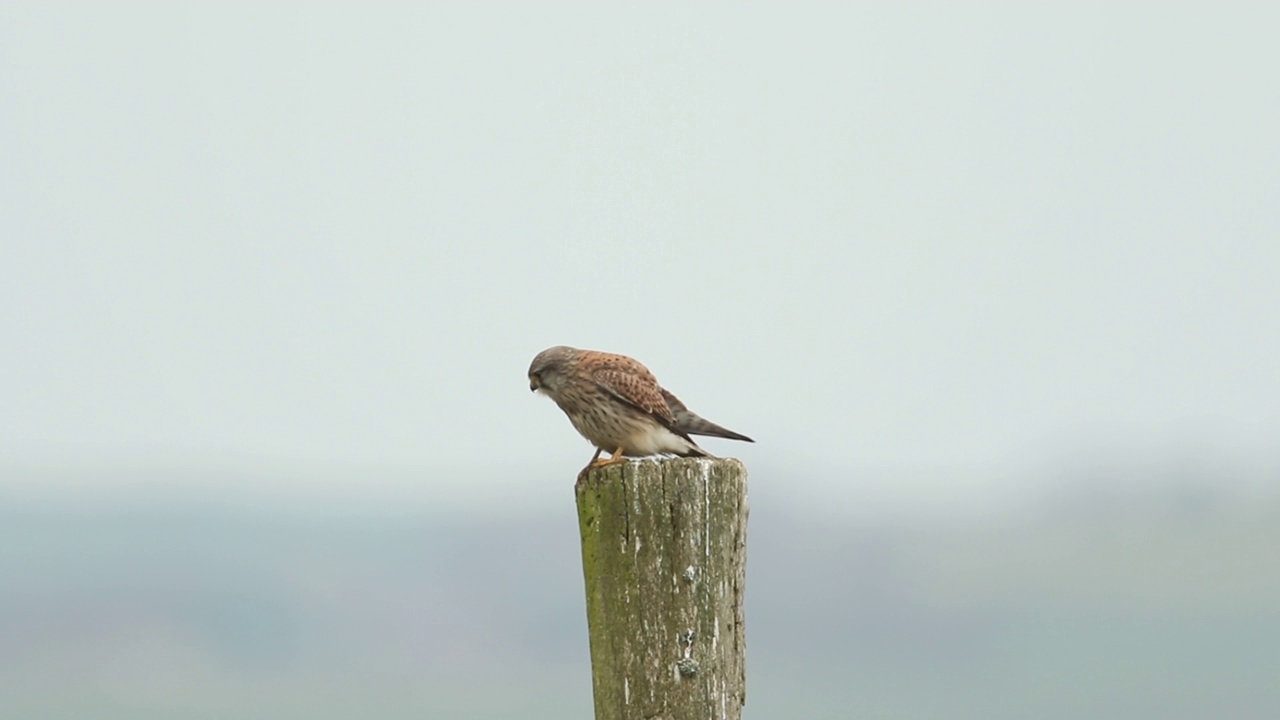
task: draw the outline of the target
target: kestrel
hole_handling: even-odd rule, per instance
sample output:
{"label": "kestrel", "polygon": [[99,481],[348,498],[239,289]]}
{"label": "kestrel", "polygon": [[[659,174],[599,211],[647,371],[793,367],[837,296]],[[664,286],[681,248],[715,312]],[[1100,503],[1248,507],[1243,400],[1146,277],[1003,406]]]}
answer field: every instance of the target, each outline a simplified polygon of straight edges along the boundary
{"label": "kestrel", "polygon": [[[558,346],[542,351],[533,359],[528,372],[531,391],[540,391],[551,398],[566,414],[577,431],[598,449],[584,470],[625,461],[626,457],[668,454],[689,457],[712,457],[692,440],[691,434],[755,442],[750,438],[710,422],[692,412],[674,395],[660,386],[652,373],[641,363],[625,355]],[[601,452],[611,452],[610,458],[599,460]]]}

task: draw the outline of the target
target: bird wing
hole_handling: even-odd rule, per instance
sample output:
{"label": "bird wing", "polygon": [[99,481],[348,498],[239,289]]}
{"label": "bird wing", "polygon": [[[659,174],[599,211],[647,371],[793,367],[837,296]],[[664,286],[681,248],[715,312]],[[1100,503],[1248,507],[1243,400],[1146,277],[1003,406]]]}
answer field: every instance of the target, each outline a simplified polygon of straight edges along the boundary
{"label": "bird wing", "polygon": [[619,400],[653,416],[669,429],[676,430],[676,419],[671,408],[667,404],[661,389],[652,373],[638,361],[625,356],[606,353],[596,353],[590,363],[592,378],[600,389]]}

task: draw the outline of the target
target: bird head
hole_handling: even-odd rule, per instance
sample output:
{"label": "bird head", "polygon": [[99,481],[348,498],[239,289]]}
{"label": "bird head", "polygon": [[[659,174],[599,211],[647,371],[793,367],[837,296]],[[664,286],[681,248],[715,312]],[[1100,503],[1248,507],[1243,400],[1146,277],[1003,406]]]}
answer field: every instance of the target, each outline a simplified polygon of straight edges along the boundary
{"label": "bird head", "polygon": [[534,358],[529,368],[528,375],[531,391],[540,391],[545,394],[553,396],[562,386],[571,361],[576,352],[573,348],[562,346],[556,346],[543,351]]}

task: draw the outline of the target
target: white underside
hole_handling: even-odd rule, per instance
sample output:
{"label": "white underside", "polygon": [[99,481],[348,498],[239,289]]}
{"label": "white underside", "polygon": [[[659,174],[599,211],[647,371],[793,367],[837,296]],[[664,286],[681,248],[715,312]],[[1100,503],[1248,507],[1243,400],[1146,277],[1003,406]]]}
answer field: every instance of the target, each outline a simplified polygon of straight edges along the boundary
{"label": "white underside", "polygon": [[686,453],[693,447],[689,442],[661,426],[653,426],[631,434],[628,438],[625,446],[626,454],[639,456],[672,453],[682,454]]}

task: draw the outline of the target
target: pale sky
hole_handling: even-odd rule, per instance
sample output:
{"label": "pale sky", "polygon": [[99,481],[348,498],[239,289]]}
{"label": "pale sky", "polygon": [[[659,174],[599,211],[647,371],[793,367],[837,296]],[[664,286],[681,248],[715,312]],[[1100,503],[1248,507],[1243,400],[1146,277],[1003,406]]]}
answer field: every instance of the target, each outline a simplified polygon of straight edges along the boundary
{"label": "pale sky", "polygon": [[[550,401],[530,394],[524,372],[538,350],[561,343],[633,354],[701,415],[758,439],[752,447],[709,438],[707,448],[765,468],[876,469],[923,477],[913,492],[964,490],[965,478],[1015,473],[1101,452],[1165,463],[1192,456],[1270,467],[1280,464],[1280,53],[1277,4],[968,3],[829,5],[637,4],[628,8],[543,3],[350,5],[5,2],[0,15],[0,474],[147,466],[272,476],[333,470],[334,483],[375,483],[381,467],[418,479],[425,497],[476,499],[508,486],[533,494],[546,477],[570,479],[592,452]],[[479,488],[471,472],[507,479]]]}

